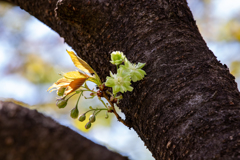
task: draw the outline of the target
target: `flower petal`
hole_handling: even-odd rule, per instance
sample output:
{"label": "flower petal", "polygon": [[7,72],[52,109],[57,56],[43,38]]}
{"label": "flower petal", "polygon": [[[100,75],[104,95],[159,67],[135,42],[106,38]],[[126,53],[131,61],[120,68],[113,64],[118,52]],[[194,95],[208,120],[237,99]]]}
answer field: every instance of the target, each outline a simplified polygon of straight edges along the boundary
{"label": "flower petal", "polygon": [[105,85],[109,87],[113,87],[115,84],[115,82],[113,78],[111,77],[107,77],[106,80],[107,78]]}

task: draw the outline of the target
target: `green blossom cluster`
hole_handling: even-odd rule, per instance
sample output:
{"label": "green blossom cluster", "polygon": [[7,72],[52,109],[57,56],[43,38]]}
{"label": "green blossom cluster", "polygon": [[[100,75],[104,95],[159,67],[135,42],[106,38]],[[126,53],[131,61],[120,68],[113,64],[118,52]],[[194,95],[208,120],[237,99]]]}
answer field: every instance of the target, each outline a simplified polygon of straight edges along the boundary
{"label": "green blossom cluster", "polygon": [[128,61],[124,54],[121,52],[117,51],[111,53],[111,63],[116,65],[118,69],[116,74],[112,74],[112,72],[110,72],[110,78],[109,75],[106,79],[105,85],[108,87],[112,87],[113,93],[114,95],[119,92],[123,93],[127,91],[132,91],[133,89],[133,87],[129,85],[131,85],[131,81],[136,82],[143,79],[146,74],[144,70],[141,69],[145,66],[145,63],[132,64],[132,63]]}

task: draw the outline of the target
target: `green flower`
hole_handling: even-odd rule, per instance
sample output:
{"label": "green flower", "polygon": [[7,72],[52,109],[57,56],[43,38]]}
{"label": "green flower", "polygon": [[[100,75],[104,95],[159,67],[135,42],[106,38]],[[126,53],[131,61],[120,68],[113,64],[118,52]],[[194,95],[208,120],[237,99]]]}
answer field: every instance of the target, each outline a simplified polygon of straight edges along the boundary
{"label": "green flower", "polygon": [[115,65],[119,65],[124,61],[125,57],[123,53],[124,52],[116,51],[114,52],[112,52],[111,55],[111,60],[113,61],[110,61],[111,63]]}
{"label": "green flower", "polygon": [[120,66],[120,67],[123,71],[125,74],[129,74],[133,82],[135,82],[143,79],[144,77],[145,74],[146,76],[146,72],[140,68],[143,68],[145,65],[145,63],[143,63],[133,64],[131,63],[127,60],[126,59],[124,63],[126,64]]}
{"label": "green flower", "polygon": [[107,78],[105,85],[109,87],[112,87],[113,93],[114,94],[118,93],[119,92],[123,93],[127,91],[132,91],[133,89],[134,88],[130,86],[131,84],[131,80],[129,75],[120,68],[117,70],[117,74],[112,74],[111,70],[110,72],[110,76],[112,77],[107,77],[106,80]]}

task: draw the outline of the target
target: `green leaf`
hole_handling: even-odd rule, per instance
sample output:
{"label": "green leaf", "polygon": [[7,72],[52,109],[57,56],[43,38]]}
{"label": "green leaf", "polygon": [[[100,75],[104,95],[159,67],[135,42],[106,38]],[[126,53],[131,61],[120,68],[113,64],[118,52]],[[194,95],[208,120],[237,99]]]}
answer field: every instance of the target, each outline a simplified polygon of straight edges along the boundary
{"label": "green leaf", "polygon": [[102,84],[100,80],[97,78],[91,77],[86,80],[89,81],[90,81],[98,85],[98,86]]}

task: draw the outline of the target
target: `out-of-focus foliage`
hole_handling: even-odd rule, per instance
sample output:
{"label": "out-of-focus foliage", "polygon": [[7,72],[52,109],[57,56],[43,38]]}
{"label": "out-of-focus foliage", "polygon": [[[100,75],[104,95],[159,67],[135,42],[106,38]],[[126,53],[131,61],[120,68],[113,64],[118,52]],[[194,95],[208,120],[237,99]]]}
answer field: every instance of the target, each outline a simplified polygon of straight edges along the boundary
{"label": "out-of-focus foliage", "polygon": [[59,77],[56,70],[53,66],[53,65],[45,61],[39,56],[36,54],[26,54],[24,57],[22,65],[16,69],[10,71],[12,72],[9,73],[15,73],[22,74],[20,75],[27,79],[31,82],[36,84],[49,83],[53,82],[55,80]]}
{"label": "out-of-focus foliage", "polygon": [[240,76],[240,61],[233,61],[231,64],[230,68],[231,72],[231,74],[235,75],[236,77]]}
{"label": "out-of-focus foliage", "polygon": [[[193,12],[194,17],[202,35],[209,45],[213,45],[212,50],[217,57],[222,57],[225,59],[220,59],[222,63],[226,63],[230,68],[231,73],[236,77],[236,81],[240,83],[240,64],[239,66],[240,57],[240,1],[238,0],[188,0],[189,5]],[[227,47],[227,51],[223,52]],[[219,51],[223,51],[220,54]]]}
{"label": "out-of-focus foliage", "polygon": [[[65,51],[66,47],[64,47],[62,39],[55,33],[49,33],[49,29],[45,26],[35,24],[39,23],[36,19],[25,12],[18,7],[10,5],[9,3],[0,2],[0,77],[1,75],[0,84],[0,88],[8,88],[7,91],[0,90],[0,99],[13,98],[20,102],[28,103],[32,105],[38,104],[49,103],[53,100],[53,95],[46,97],[44,94],[46,93],[47,85],[52,84],[58,77],[59,79],[58,72],[67,70],[68,69],[61,66],[59,59],[64,59],[63,57],[57,56],[59,49]],[[25,88],[39,94],[31,94],[28,90],[29,96],[25,92],[27,90],[21,90],[9,84],[15,81],[21,88]],[[8,97],[7,95],[11,95],[13,97]],[[61,61],[61,65],[65,63]],[[16,77],[21,79],[13,79]],[[17,94],[17,97],[13,96]]]}
{"label": "out-of-focus foliage", "polygon": [[226,24],[223,25],[220,29],[219,36],[219,40],[230,41],[240,41],[240,20],[236,19],[232,19],[228,21],[227,20]]}

